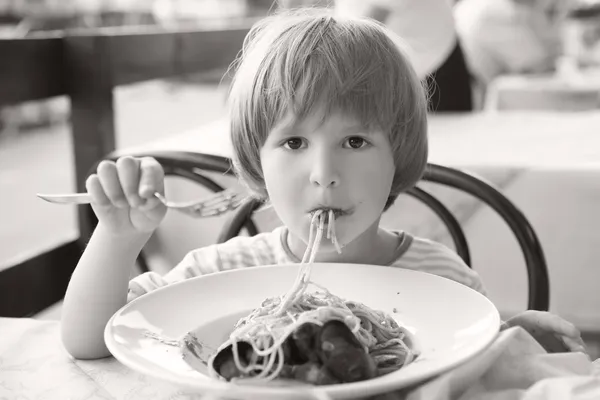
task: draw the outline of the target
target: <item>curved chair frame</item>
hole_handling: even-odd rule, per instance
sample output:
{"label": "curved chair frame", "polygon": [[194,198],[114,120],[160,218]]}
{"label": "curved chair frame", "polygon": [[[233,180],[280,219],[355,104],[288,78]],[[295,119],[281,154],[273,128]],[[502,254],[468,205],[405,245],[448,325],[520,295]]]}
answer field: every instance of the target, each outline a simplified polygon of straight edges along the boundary
{"label": "curved chair frame", "polygon": [[515,236],[522,250],[527,269],[529,298],[528,303],[528,309],[547,311],[549,307],[550,289],[548,269],[541,244],[533,228],[528,220],[520,210],[505,196],[490,184],[479,178],[459,170],[434,164],[429,164],[424,176],[424,180],[452,187],[463,191],[477,198],[485,203],[498,213],[507,224]]}

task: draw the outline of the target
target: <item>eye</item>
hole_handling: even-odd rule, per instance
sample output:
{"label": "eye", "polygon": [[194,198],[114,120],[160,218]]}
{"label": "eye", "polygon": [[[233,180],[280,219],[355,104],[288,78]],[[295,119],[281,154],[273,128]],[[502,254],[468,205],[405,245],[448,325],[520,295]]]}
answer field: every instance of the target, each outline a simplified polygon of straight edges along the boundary
{"label": "eye", "polygon": [[297,150],[301,148],[304,144],[304,142],[302,138],[289,138],[288,140],[287,138],[283,144],[284,147],[290,150]]}
{"label": "eye", "polygon": [[346,142],[349,147],[353,149],[359,149],[365,147],[369,144],[364,138],[358,136],[354,136],[347,139]]}

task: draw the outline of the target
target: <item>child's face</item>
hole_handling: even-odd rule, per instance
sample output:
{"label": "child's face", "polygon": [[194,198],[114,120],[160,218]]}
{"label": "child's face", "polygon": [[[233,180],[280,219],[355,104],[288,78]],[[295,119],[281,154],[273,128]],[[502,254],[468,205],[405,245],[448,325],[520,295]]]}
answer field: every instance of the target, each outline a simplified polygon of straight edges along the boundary
{"label": "child's face", "polygon": [[[386,134],[380,131],[369,132],[353,119],[340,113],[335,113],[324,118],[319,115],[310,115],[302,121],[294,121],[293,115],[288,115],[273,128],[261,150],[261,162],[267,191],[271,202],[279,217],[293,235],[307,243],[312,211],[317,208],[330,208],[341,211],[335,222],[338,241],[342,246],[346,246],[362,235],[376,234],[382,212],[389,195],[395,171],[392,151]],[[321,252],[336,251],[331,241],[324,237],[321,243]]]}

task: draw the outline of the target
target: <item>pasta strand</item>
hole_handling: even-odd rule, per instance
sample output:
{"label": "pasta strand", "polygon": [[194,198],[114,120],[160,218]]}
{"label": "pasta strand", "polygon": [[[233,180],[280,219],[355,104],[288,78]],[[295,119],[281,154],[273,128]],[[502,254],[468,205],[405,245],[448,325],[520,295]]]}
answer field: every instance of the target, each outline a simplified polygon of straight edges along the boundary
{"label": "pasta strand", "polygon": [[[333,211],[326,212],[318,209],[311,218],[308,244],[303,257],[300,269],[292,286],[284,296],[267,299],[248,316],[239,320],[229,338],[209,360],[209,374],[215,379],[224,379],[214,370],[213,363],[215,355],[227,346],[232,345],[233,359],[237,368],[246,377],[236,379],[236,383],[269,381],[277,378],[285,365],[283,343],[298,327],[307,322],[311,322],[320,326],[331,320],[340,320],[344,322],[372,357],[380,374],[389,373],[406,365],[414,359],[415,353],[404,341],[408,332],[402,328],[388,315],[380,311],[373,310],[361,303],[345,300],[333,294],[329,290],[310,281],[311,269],[323,238],[325,221],[328,225],[326,237],[332,241],[337,251],[342,253],[335,234],[335,215]],[[247,366],[242,363],[237,344],[243,340],[252,346],[253,354]],[[311,292],[307,290],[311,285],[317,289]]]}

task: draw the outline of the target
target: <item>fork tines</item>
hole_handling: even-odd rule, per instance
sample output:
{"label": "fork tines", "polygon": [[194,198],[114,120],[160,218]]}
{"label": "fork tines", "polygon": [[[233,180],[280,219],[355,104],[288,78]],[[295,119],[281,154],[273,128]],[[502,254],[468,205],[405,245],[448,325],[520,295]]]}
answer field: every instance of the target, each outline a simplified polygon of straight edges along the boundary
{"label": "fork tines", "polygon": [[203,217],[218,216],[235,209],[241,205],[246,197],[246,195],[235,191],[231,189],[227,189],[215,194],[205,201],[198,202],[194,204],[190,204],[189,208],[185,209],[185,212],[190,215],[196,217]]}

